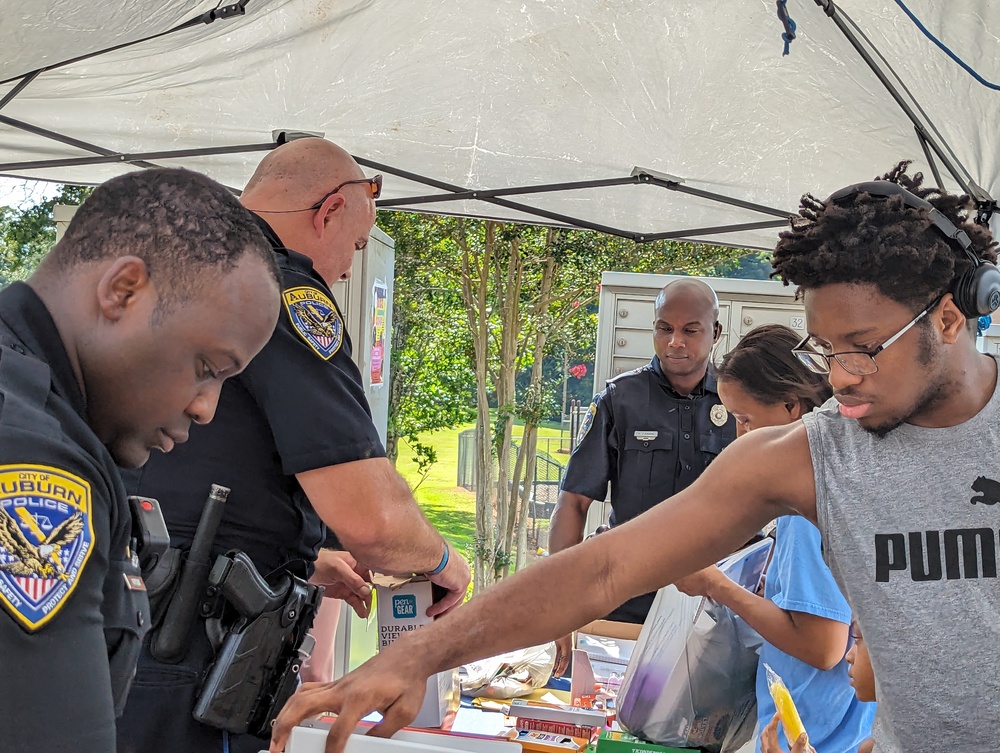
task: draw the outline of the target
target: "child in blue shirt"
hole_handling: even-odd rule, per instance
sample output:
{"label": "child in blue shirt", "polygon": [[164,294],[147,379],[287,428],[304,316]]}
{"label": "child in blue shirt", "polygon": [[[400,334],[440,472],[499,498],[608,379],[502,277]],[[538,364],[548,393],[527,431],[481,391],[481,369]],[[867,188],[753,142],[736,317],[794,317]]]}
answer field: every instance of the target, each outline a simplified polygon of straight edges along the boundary
{"label": "child in blue shirt", "polygon": [[[811,522],[798,516],[784,516],[777,520],[774,551],[766,574],[763,595],[751,593],[733,582],[713,566],[676,582],[677,588],[691,595],[704,595],[732,609],[764,638],[757,678],[758,721],[763,729],[776,712],[764,676],[764,662],[780,675],[795,702],[812,745],[824,753],[856,753],[859,744],[869,738],[876,705],[858,701],[850,684],[845,654],[848,649],[851,612],[822,557],[820,532]],[[757,428],[791,423],[829,398],[831,391],[825,377],[813,373],[797,360],[791,351],[800,338],[794,331],[779,325],[766,325],[752,330],[724,359],[717,371],[720,398],[737,421],[737,436]]]}

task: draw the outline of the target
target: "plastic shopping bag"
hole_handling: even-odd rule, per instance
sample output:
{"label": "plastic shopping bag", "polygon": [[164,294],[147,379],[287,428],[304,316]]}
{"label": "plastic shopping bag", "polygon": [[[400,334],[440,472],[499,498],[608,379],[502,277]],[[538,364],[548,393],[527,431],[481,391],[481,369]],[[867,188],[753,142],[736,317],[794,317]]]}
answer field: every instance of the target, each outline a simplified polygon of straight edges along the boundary
{"label": "plastic shopping bag", "polygon": [[[756,720],[755,682],[761,638],[729,609],[703,597],[690,597],[669,586],[659,590],[631,657],[618,700],[618,721],[631,733],[655,743],[684,747],[700,747],[712,753],[730,753],[751,739]],[[757,587],[773,542],[765,538],[719,564],[726,574],[753,591]]]}
{"label": "plastic shopping bag", "polygon": [[556,653],[555,644],[549,643],[511,652],[464,665],[459,669],[462,694],[499,699],[514,698],[524,696],[546,685],[550,678],[554,667]]}

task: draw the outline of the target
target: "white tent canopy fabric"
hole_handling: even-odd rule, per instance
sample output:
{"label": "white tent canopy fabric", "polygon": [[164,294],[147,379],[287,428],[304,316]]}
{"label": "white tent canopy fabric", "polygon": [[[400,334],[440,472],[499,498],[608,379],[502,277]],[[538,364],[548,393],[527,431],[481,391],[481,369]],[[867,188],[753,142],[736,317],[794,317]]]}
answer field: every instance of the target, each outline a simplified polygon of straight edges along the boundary
{"label": "white tent canopy fabric", "polygon": [[[1000,196],[998,140],[1000,64],[1000,3],[979,0],[786,0],[797,33],[785,57],[775,0],[243,0],[245,13],[165,33],[220,6],[196,0],[0,0],[0,175],[92,184],[141,165],[187,166],[240,188],[278,131],[321,132],[385,175],[384,197],[392,206],[538,222],[592,225],[644,240],[662,234],[756,248],[772,248],[779,225],[807,190],[822,196],[846,184],[870,179],[907,157],[934,182],[929,155],[949,190],[981,189],[980,199]],[[490,204],[466,194],[463,201],[417,203],[416,196],[617,179],[622,184],[507,195]],[[864,58],[867,53],[897,93],[896,99]],[[929,137],[926,153],[914,123]],[[629,179],[635,167],[647,178]]]}

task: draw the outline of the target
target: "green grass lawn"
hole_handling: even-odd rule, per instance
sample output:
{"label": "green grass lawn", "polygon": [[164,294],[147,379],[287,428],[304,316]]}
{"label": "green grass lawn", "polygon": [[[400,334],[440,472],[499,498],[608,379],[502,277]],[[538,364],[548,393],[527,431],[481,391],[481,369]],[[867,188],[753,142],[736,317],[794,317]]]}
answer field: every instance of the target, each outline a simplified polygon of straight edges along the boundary
{"label": "green grass lawn", "polygon": [[[433,446],[438,453],[438,461],[431,467],[427,478],[416,488],[415,497],[431,522],[454,547],[463,552],[471,545],[475,532],[475,494],[457,485],[458,459],[458,436],[463,431],[475,427],[471,423],[451,429],[446,429],[421,435],[420,442]],[[401,441],[396,468],[413,489],[420,480],[420,475],[412,458],[413,453],[405,442]],[[560,437],[558,428],[540,427],[539,437]],[[569,454],[550,453],[554,459],[565,465]],[[515,427],[515,442],[521,435],[521,427]]]}

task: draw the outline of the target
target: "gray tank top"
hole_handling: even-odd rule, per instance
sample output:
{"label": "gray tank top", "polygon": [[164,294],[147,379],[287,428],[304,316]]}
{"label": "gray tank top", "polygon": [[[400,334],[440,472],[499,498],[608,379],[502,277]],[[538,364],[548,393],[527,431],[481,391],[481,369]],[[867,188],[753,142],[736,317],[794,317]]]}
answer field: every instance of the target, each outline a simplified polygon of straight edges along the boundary
{"label": "gray tank top", "polygon": [[865,432],[855,421],[840,416],[834,399],[804,418],[814,468],[818,521],[827,562],[858,619],[870,651],[877,687],[878,709],[874,732],[877,753],[960,751],[964,753],[996,753],[1000,736],[1000,583],[997,579],[1000,519],[1000,382],[988,404],[967,423],[935,430],[905,424],[881,439]]}

